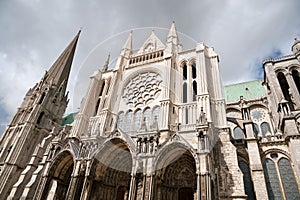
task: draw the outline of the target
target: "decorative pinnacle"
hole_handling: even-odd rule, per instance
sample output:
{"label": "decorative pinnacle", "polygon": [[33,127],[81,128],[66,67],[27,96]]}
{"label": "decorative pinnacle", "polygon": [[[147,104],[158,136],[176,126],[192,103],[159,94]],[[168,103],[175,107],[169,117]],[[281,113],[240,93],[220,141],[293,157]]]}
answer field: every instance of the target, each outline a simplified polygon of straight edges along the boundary
{"label": "decorative pinnacle", "polygon": [[107,71],[109,63],[110,57],[110,51],[109,53],[104,66],[103,67],[102,71],[104,72]]}

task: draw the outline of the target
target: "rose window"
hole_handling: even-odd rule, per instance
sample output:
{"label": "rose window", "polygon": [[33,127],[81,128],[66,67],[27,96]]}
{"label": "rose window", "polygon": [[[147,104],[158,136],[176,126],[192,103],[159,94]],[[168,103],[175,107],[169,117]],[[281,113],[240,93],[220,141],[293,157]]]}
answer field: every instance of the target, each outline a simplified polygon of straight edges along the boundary
{"label": "rose window", "polygon": [[162,82],[162,80],[159,74],[152,72],[144,72],[146,73],[141,73],[130,80],[125,87],[123,91],[123,98],[127,103],[128,105],[136,107],[139,106],[145,105],[149,103],[155,99],[160,94],[161,90],[160,86]]}
{"label": "rose window", "polygon": [[252,109],[251,114],[252,120],[255,122],[260,122],[264,120],[265,120],[266,116],[266,111],[264,109],[260,108],[257,108],[253,110]]}

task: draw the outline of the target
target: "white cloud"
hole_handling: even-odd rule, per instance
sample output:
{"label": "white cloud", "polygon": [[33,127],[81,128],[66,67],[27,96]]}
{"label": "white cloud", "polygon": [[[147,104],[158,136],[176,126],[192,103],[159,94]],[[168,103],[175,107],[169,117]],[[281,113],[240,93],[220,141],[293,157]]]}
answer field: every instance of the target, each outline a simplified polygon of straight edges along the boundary
{"label": "white cloud", "polygon": [[[290,48],[294,37],[300,36],[300,25],[298,8],[300,7],[300,1],[296,0],[281,1],[277,0],[270,0],[262,1],[258,0],[248,1],[244,0],[212,1],[207,0],[173,1],[141,1],[137,0],[119,1],[61,1],[14,0],[0,2],[0,26],[2,30],[0,40],[0,105],[11,115],[15,112],[27,90],[39,80],[46,69],[48,69],[75,34],[79,28],[83,27],[73,65],[70,81],[71,97],[76,99],[74,102],[80,102],[79,97],[73,97],[73,90],[74,81],[79,72],[79,68],[90,51],[98,44],[113,35],[123,31],[135,28],[152,26],[168,28],[174,19],[176,23],[177,30],[209,45],[215,47],[216,52],[220,55],[222,78],[224,83],[231,83],[254,79],[257,75],[257,61],[271,54],[276,49],[286,54],[290,54]],[[99,56],[97,66],[87,66],[95,69],[103,64],[109,50],[102,49]],[[76,104],[70,106],[69,111],[76,110]],[[88,81],[88,76],[84,81]]]}

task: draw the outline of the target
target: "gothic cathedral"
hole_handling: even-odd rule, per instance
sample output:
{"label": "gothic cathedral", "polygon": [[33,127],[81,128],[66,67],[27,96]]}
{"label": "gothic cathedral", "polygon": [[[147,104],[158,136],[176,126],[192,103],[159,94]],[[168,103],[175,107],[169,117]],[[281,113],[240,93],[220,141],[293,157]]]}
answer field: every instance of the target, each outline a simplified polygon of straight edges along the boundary
{"label": "gothic cathedral", "polygon": [[300,41],[296,40],[292,47],[292,55],[263,60],[264,79],[226,86],[221,85],[219,70],[219,57],[212,48],[198,42],[193,49],[183,50],[173,22],[164,44],[153,32],[139,49],[133,52],[131,32],[122,49],[115,65],[108,67],[108,61],[101,70],[97,70],[90,78],[89,86],[82,101],[79,112],[62,117],[68,104],[68,95],[66,88],[75,51],[80,32],[75,37],[37,84],[28,91],[20,107],[3,134],[0,143],[0,199],[35,199],[130,200],[212,200],[216,199],[255,200],[280,199],[287,200],[300,199]]}

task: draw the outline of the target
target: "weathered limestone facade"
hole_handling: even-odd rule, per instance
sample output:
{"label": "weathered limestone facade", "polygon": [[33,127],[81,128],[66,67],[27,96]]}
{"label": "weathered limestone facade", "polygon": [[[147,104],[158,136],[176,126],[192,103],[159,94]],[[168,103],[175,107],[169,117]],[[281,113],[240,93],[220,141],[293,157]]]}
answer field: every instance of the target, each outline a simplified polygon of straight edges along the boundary
{"label": "weathered limestone facade", "polygon": [[38,84],[27,93],[23,103],[2,137],[0,143],[0,199],[101,199],[105,200],[136,199],[170,200],[253,199],[299,199],[300,151],[299,119],[300,93],[299,72],[300,68],[299,57],[300,42],[296,41],[293,47],[293,55],[264,61],[266,93],[264,97],[248,99],[243,97],[225,104],[218,66],[219,58],[212,48],[198,42],[193,49],[183,51],[173,22],[165,44],[153,32],[137,52],[132,51],[132,33],[128,38],[115,65],[110,70],[108,60],[102,70],[98,70],[91,76],[88,89],[73,123],[61,127],[62,117],[68,102],[65,92],[71,65],[79,34],[74,39]]}

